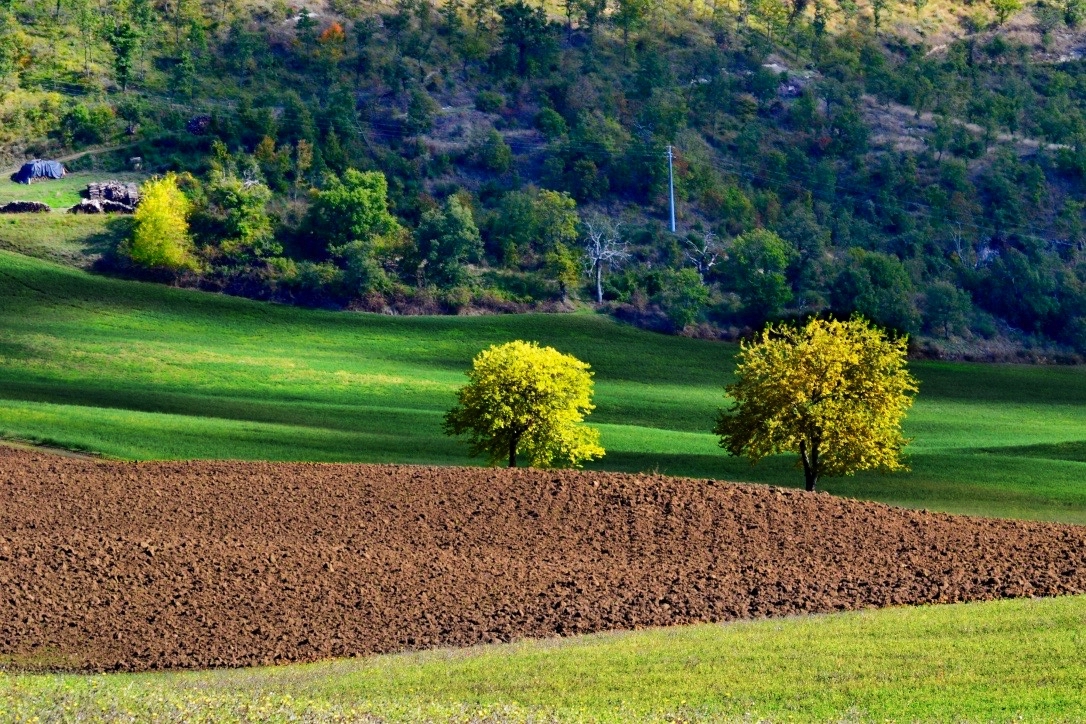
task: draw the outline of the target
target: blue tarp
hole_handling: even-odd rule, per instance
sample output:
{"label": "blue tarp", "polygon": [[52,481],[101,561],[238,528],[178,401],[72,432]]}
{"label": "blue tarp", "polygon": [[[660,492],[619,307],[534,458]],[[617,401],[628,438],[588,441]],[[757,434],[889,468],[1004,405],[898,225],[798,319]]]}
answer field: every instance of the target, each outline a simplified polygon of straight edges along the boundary
{"label": "blue tarp", "polygon": [[23,165],[21,169],[12,176],[12,180],[18,183],[30,184],[32,180],[39,179],[59,179],[64,177],[65,173],[63,165],[56,161],[50,161],[35,159]]}

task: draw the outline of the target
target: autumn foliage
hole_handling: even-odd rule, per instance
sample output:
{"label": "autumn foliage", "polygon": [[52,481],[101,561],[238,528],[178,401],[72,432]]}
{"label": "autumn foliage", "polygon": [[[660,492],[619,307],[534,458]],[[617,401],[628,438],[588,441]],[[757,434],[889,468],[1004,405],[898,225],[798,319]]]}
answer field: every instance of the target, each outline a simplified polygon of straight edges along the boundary
{"label": "autumn foliage", "polygon": [[337,22],[333,22],[330,26],[323,31],[319,37],[320,43],[342,43],[346,42],[346,35],[343,26]]}
{"label": "autumn foliage", "polygon": [[191,204],[179,188],[175,174],[169,174],[164,177],[151,179],[142,186],[140,203],[135,212],[132,236],[121,245],[120,251],[135,264],[150,269],[163,269],[177,271],[196,267],[192,241],[189,234],[188,216]]}
{"label": "autumn foliage", "polygon": [[900,425],[917,389],[916,382],[906,369],[906,339],[892,340],[860,317],[845,321],[812,320],[802,328],[785,325],[768,327],[756,342],[742,345],[736,372],[737,381],[725,388],[735,401],[731,409],[720,414],[714,432],[720,436],[720,445],[734,455],[745,455],[753,462],[777,453],[798,452],[808,490],[814,490],[821,476],[841,476],[867,469],[904,470],[900,455],[907,442]]}
{"label": "autumn foliage", "polygon": [[582,424],[584,417],[594,409],[591,401],[593,385],[589,365],[574,357],[534,343],[516,341],[492,347],[478,354],[468,375],[469,383],[458,392],[459,404],[445,415],[445,432],[450,435],[469,435],[472,455],[486,454],[491,465],[507,461],[510,467],[516,467],[519,455],[534,467],[579,467],[582,462],[601,457],[606,453],[599,443],[599,431]]}

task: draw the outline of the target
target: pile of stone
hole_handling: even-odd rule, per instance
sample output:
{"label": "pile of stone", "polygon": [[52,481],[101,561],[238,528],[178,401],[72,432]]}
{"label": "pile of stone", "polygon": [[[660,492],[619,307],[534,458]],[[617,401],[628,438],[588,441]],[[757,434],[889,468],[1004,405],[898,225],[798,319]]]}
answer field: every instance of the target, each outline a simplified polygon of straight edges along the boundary
{"label": "pile of stone", "polygon": [[130,207],[135,207],[139,202],[139,187],[133,183],[123,183],[116,181],[106,181],[89,184],[84,194],[89,201],[104,201],[115,202]]}
{"label": "pile of stone", "polygon": [[12,201],[0,207],[0,214],[48,213],[52,209],[46,204],[41,202],[31,201]]}
{"label": "pile of stone", "polygon": [[129,214],[134,213],[135,207],[114,201],[106,200],[98,200],[84,199],[67,211],[76,215],[80,213],[85,214],[120,213]]}

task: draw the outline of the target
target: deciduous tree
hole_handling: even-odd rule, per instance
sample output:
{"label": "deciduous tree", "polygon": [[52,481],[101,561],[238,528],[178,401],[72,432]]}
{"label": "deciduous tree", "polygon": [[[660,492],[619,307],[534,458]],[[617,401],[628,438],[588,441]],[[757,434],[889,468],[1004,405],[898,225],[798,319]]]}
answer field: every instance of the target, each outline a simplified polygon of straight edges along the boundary
{"label": "deciduous tree", "polygon": [[616,228],[607,219],[595,219],[585,223],[584,255],[587,272],[594,277],[597,304],[603,304],[602,282],[604,269],[619,267],[630,258],[627,243],[621,240]]}
{"label": "deciduous tree", "polygon": [[188,216],[190,204],[186,196],[179,189],[176,176],[170,174],[162,178],[155,178],[145,183],[141,189],[141,201],[135,212],[132,236],[121,244],[120,251],[137,265],[151,269],[163,269],[176,271],[196,268],[192,250],[192,242],[189,235]]}
{"label": "deciduous tree", "polygon": [[227,258],[239,262],[245,262],[282,253],[282,247],[274,241],[273,224],[266,207],[272,196],[267,186],[260,182],[242,180],[231,174],[214,172],[206,187],[207,203],[195,216],[206,226],[205,235],[213,238],[219,251]]}
{"label": "deciduous tree", "polygon": [[953,284],[945,281],[936,281],[929,286],[925,296],[925,308],[927,325],[934,331],[940,332],[945,338],[949,338],[952,332],[957,328],[965,325],[971,306],[971,300],[967,292],[963,291]]}
{"label": "deciduous tree", "polygon": [[845,322],[813,319],[802,328],[785,325],[768,327],[757,341],[743,344],[736,373],[737,381],[725,388],[734,401],[730,410],[721,411],[714,432],[720,436],[720,446],[735,456],[747,456],[753,464],[768,456],[788,452],[799,454],[807,491],[814,491],[822,476],[842,476],[869,469],[904,470],[900,452],[908,442],[900,428],[918,386],[906,368],[906,339],[891,340],[859,316]]}
{"label": "deciduous tree", "polygon": [[601,457],[606,453],[599,443],[599,431],[583,424],[584,417],[595,408],[591,402],[593,386],[589,365],[570,355],[563,354],[552,348],[520,340],[484,349],[473,361],[468,384],[459,390],[457,405],[445,415],[444,430],[448,435],[468,435],[472,455],[485,455],[492,466],[507,460],[509,467],[517,467],[518,455],[533,467],[579,467],[582,462]]}
{"label": "deciduous tree", "polygon": [[733,285],[742,298],[748,314],[758,322],[776,316],[786,304],[792,300],[792,290],[785,272],[797,255],[794,247],[775,233],[764,229],[755,229],[736,238],[732,244],[730,267],[735,277]]}
{"label": "deciduous tree", "polygon": [[136,55],[140,42],[140,36],[136,28],[127,19],[115,23],[106,36],[107,41],[114,54],[113,64],[116,79],[122,90],[126,91],[136,60]]}
{"label": "deciduous tree", "polygon": [[997,24],[1000,26],[1004,25],[1008,19],[1020,11],[1023,7],[1022,0],[991,0],[992,7],[997,17]]}
{"label": "deciduous tree", "polygon": [[379,237],[392,235],[399,232],[401,226],[388,209],[387,181],[381,172],[363,172],[353,169],[347,169],[342,178],[329,177],[324,189],[314,194],[307,220],[310,235],[325,248],[320,251],[331,250],[352,243],[360,243],[371,247]]}
{"label": "deciduous tree", "polygon": [[629,44],[629,37],[631,32],[641,27],[652,8],[652,3],[647,0],[618,0],[617,9],[613,17],[613,22],[621,29],[623,38],[623,56],[626,60]]}
{"label": "deciduous tree", "polygon": [[[468,280],[465,262],[477,259],[482,251],[482,242],[471,212],[456,196],[450,196],[443,209],[430,210],[423,214],[418,230],[418,252],[420,259],[420,278],[424,275],[427,280],[443,287],[452,287],[464,284]],[[421,264],[426,264],[423,272]]]}
{"label": "deciduous tree", "polygon": [[501,33],[504,54],[508,63],[514,67],[516,73],[521,76],[529,76],[539,64],[543,63],[553,49],[553,39],[551,35],[551,25],[543,8],[533,8],[522,0],[514,0],[500,6],[497,11],[502,20]]}

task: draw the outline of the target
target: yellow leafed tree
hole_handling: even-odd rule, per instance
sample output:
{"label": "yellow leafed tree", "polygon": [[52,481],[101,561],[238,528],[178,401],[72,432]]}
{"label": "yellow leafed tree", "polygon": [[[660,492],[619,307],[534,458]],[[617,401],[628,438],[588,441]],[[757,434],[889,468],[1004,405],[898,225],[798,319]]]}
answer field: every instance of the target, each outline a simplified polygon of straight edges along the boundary
{"label": "yellow leafed tree", "polygon": [[725,389],[735,402],[729,411],[722,411],[714,431],[729,454],[746,456],[754,463],[769,455],[790,452],[799,453],[807,490],[814,491],[820,477],[849,475],[865,469],[905,470],[900,454],[907,443],[900,426],[917,390],[916,382],[906,369],[906,339],[892,340],[860,317],[845,321],[812,320],[803,328],[784,325],[767,327],[758,341],[742,346],[736,373],[737,381]]}
{"label": "yellow leafed tree", "polygon": [[552,348],[522,341],[493,346],[477,355],[468,374],[469,383],[458,391],[459,404],[445,415],[445,432],[450,435],[469,435],[472,455],[486,454],[491,465],[507,460],[510,467],[517,467],[518,454],[535,467],[579,467],[582,462],[604,456],[605,452],[599,443],[599,431],[583,424],[584,417],[595,408],[591,402],[593,385],[589,365],[570,355],[563,354]]}
{"label": "yellow leafed tree", "polygon": [[134,263],[149,269],[165,269],[177,271],[196,267],[187,219],[190,209],[190,202],[178,187],[176,175],[170,174],[164,177],[148,180],[141,188],[141,199],[134,216],[133,234],[121,245],[121,251]]}

